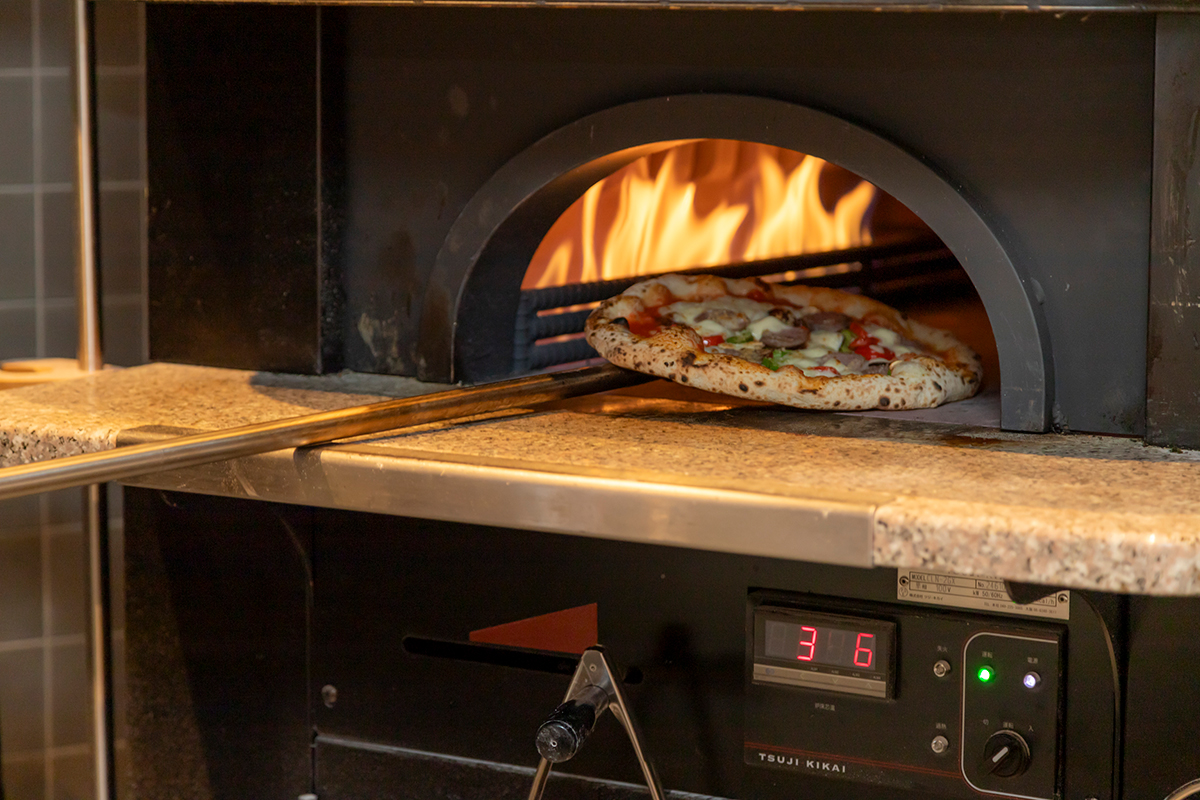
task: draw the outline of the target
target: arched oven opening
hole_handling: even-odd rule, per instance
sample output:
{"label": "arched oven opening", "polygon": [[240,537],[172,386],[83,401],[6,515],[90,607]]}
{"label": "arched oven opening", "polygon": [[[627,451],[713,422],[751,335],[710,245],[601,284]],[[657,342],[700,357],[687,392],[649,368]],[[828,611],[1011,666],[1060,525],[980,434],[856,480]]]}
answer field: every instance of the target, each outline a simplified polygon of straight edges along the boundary
{"label": "arched oven opening", "polygon": [[772,100],[741,96],[691,95],[636,102],[597,113],[550,134],[506,164],[478,192],[454,224],[438,256],[422,315],[419,361],[423,379],[479,381],[555,367],[595,356],[579,334],[591,306],[653,272],[699,270],[723,275],[824,285],[868,293],[936,326],[951,329],[984,357],[983,401],[993,405],[975,420],[994,418],[1006,429],[1039,431],[1048,428],[1050,351],[1036,307],[1011,259],[969,201],[926,164],[881,137],[822,112]]}

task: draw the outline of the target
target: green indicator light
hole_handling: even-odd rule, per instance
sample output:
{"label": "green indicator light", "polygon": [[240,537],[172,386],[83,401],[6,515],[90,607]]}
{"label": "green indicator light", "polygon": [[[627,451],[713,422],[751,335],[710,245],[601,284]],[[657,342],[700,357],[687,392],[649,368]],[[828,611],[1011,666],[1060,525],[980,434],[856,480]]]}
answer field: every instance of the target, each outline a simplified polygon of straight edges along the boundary
{"label": "green indicator light", "polygon": [[984,666],[979,668],[977,675],[981,683],[989,683],[994,677],[994,672],[990,666]]}

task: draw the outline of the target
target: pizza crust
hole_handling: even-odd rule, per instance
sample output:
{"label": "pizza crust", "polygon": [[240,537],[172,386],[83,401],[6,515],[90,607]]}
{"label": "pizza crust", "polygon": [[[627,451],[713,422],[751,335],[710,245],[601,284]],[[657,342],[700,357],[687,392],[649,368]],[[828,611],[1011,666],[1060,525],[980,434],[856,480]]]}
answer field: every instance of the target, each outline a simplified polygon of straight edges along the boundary
{"label": "pizza crust", "polygon": [[[585,327],[588,342],[609,362],[707,391],[809,409],[834,410],[898,410],[931,407],[972,396],[979,388],[982,369],[978,356],[948,332],[922,324],[873,299],[822,287],[772,285],[758,280],[737,280],[708,275],[674,275],[648,279],[603,302],[590,316]],[[760,291],[768,302],[780,300],[792,305],[839,312],[860,320],[887,327],[927,348],[934,356],[923,355],[891,362],[889,375],[867,374],[815,377],[806,376],[794,365],[784,365],[778,371],[730,354],[706,352],[700,335],[685,325],[673,324],[647,337],[635,336],[623,322],[626,317],[675,301],[700,302],[730,295],[745,296]]]}

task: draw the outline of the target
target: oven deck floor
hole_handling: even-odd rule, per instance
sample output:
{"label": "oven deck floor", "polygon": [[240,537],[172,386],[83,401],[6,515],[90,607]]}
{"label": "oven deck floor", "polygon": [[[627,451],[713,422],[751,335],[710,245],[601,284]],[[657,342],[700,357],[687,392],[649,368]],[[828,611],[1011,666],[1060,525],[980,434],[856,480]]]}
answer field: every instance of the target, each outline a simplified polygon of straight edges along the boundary
{"label": "oven deck floor", "polygon": [[[281,452],[135,479],[135,485],[566,533],[852,565],[925,568],[1090,589],[1151,594],[1200,594],[1200,452],[1173,453],[1133,439],[1074,434],[1016,434],[962,421],[926,422],[894,416],[814,413],[748,403],[657,382],[637,388],[455,424],[444,423],[323,447]],[[0,393],[0,464],[8,465],[359,404],[390,396],[418,395],[444,387],[379,376],[296,377],[160,363],[57,384]]]}

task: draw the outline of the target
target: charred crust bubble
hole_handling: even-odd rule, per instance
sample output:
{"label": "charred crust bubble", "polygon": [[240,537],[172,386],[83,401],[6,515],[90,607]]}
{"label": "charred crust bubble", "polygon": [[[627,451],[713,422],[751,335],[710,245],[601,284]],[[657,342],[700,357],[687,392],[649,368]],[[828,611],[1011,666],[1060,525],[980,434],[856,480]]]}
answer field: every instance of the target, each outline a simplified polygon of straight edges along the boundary
{"label": "charred crust bubble", "polygon": [[943,387],[938,382],[934,381],[932,383],[936,390],[941,391],[943,390]]}
{"label": "charred crust bubble", "polygon": [[755,386],[759,387],[763,387],[765,384],[765,382],[761,380],[758,380],[754,381]]}
{"label": "charred crust bubble", "polygon": [[686,384],[689,380],[687,375],[682,373],[679,377],[679,381]]}
{"label": "charred crust bubble", "polygon": [[744,383],[740,383],[739,386],[739,390],[745,393],[749,391],[749,387]]}
{"label": "charred crust bubble", "polygon": [[696,354],[692,352],[688,352],[683,355],[680,360],[681,367],[690,367],[694,365],[696,360]]}
{"label": "charred crust bubble", "polygon": [[841,406],[840,405],[840,401],[834,401],[832,405],[835,407]]}
{"label": "charred crust bubble", "polygon": [[622,326],[628,329],[628,320],[624,317],[618,317],[611,320],[611,324],[618,325]]}
{"label": "charred crust bubble", "polygon": [[891,401],[889,397],[885,395],[879,397],[878,404],[879,406],[885,408],[889,406]]}
{"label": "charred crust bubble", "polygon": [[673,372],[669,373],[668,372],[667,378],[673,382],[676,378],[676,374]]}

